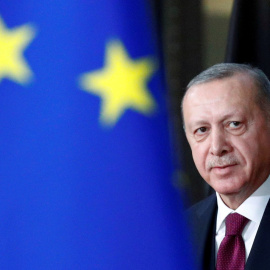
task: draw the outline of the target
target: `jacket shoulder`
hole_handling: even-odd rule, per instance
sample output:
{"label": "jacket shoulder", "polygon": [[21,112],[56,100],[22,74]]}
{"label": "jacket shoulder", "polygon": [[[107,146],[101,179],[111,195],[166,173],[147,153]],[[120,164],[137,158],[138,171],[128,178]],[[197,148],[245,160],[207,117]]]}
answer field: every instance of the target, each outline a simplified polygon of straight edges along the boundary
{"label": "jacket shoulder", "polygon": [[212,212],[211,210],[215,210],[213,209],[215,208],[217,203],[216,202],[216,194],[213,194],[208,197],[192,206],[187,210],[187,214],[190,218],[191,217],[194,215],[198,216],[199,217],[203,215],[206,211],[209,212],[209,211]]}

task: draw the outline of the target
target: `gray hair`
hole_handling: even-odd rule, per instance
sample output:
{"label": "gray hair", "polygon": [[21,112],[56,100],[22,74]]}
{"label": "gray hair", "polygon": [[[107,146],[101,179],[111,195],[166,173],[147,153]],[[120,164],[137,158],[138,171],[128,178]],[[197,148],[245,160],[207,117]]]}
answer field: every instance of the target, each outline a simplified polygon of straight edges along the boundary
{"label": "gray hair", "polygon": [[183,116],[183,101],[186,94],[189,88],[193,86],[212,81],[231,77],[237,74],[245,74],[250,77],[253,81],[258,91],[257,92],[256,101],[259,107],[265,114],[269,121],[270,119],[270,83],[267,77],[262,70],[259,69],[250,65],[245,64],[225,63],[221,63],[213,66],[209,68],[202,72],[191,80],[186,88],[186,91],[182,101],[181,107],[182,111],[182,118]]}

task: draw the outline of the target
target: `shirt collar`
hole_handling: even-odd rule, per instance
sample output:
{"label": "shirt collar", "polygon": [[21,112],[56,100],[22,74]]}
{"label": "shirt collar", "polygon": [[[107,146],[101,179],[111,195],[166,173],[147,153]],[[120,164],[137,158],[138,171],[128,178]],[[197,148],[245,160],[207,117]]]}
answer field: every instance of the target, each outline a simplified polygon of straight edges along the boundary
{"label": "shirt collar", "polygon": [[252,221],[259,223],[261,220],[267,204],[270,197],[270,175],[265,182],[249,197],[235,210],[232,209],[225,205],[220,196],[217,192],[216,194],[217,196],[218,212],[217,217],[216,232],[218,232],[222,224],[226,218],[230,213],[236,212],[247,218]]}

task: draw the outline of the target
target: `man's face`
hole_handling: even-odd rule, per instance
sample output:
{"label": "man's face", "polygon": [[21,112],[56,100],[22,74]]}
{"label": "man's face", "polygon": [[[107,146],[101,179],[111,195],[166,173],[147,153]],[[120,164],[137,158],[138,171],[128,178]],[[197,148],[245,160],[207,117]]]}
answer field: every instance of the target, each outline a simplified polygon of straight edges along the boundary
{"label": "man's face", "polygon": [[238,195],[244,200],[254,192],[264,181],[268,176],[270,172],[270,128],[263,113],[255,102],[256,89],[251,79],[244,74],[239,74],[232,77],[192,86],[188,91],[185,97],[183,105],[183,112],[187,138],[191,148],[194,161],[198,170],[207,183],[213,187],[220,194],[225,196]]}

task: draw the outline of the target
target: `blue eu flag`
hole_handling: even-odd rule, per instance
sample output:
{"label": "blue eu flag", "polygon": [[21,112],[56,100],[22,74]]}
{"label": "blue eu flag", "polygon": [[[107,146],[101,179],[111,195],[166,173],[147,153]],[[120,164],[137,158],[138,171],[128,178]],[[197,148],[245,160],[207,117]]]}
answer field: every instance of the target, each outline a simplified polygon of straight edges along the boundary
{"label": "blue eu flag", "polygon": [[68,0],[47,1],[25,0],[0,1],[0,244],[0,269],[7,269],[141,269],[192,269],[189,245],[177,193],[172,184],[172,169],[164,86],[161,79],[161,64],[158,59],[149,8],[144,0],[100,0],[96,1]]}

